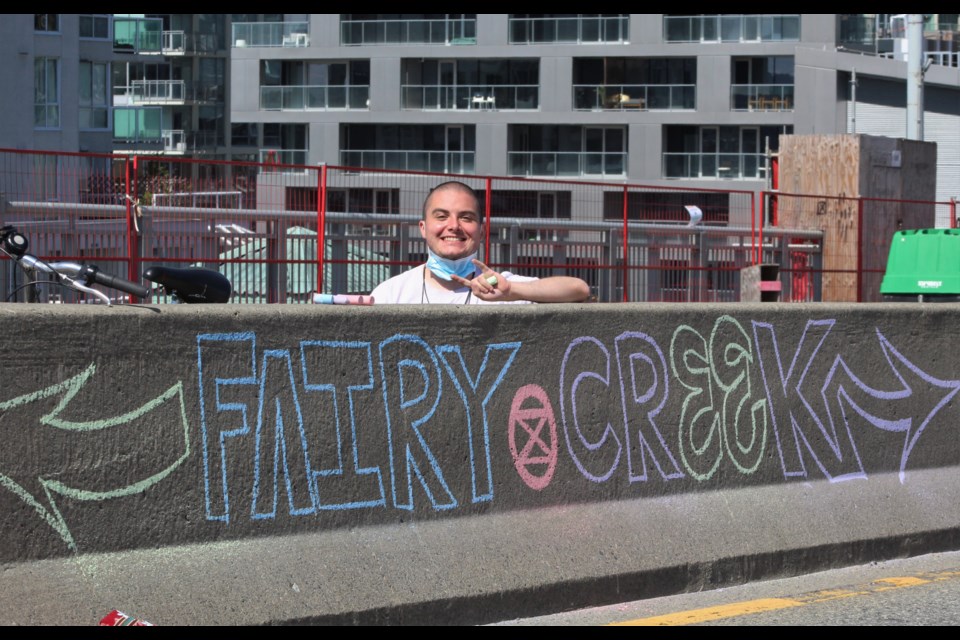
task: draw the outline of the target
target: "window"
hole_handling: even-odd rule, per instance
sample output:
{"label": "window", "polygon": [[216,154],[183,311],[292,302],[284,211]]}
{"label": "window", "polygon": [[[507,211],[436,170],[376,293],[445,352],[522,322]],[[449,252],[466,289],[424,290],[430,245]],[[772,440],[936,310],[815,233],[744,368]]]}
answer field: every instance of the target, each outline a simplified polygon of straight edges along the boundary
{"label": "window", "polygon": [[79,37],[89,39],[97,39],[110,40],[110,19],[109,15],[103,14],[95,14],[87,15],[81,14],[79,17]]}
{"label": "window", "polygon": [[35,109],[34,122],[35,127],[42,128],[56,128],[60,126],[59,68],[59,59],[39,57],[35,59],[34,100]]}
{"label": "window", "polygon": [[59,32],[59,14],[34,14],[34,31],[52,33]]}
{"label": "window", "polygon": [[108,76],[108,68],[106,63],[100,63],[81,61],[79,67],[79,123],[80,129],[105,129],[109,127]]}
{"label": "window", "polygon": [[231,123],[231,134],[232,145],[237,146],[257,146],[258,142],[259,123]]}

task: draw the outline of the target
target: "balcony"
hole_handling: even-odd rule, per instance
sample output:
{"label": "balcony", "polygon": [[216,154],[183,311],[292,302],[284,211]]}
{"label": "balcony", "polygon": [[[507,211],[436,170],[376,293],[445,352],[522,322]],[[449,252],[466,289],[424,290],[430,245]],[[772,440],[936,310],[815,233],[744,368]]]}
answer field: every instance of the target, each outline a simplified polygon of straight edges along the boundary
{"label": "balcony", "polygon": [[306,171],[302,167],[307,164],[308,149],[261,149],[259,155],[259,161],[267,165],[297,165],[296,167],[278,166],[275,168],[267,166],[259,168],[261,173],[273,172],[292,173],[302,173]]}
{"label": "balcony", "polygon": [[398,20],[393,19],[375,20],[341,20],[341,45],[394,45],[417,44],[476,45],[476,17],[468,18]]}
{"label": "balcony", "polygon": [[798,41],[800,37],[800,14],[716,14],[712,15],[663,15],[663,36],[665,42],[753,42]]}
{"label": "balcony", "polygon": [[231,41],[234,48],[253,47],[310,47],[309,28],[309,22],[239,22],[232,25],[232,36]]}
{"label": "balcony", "polygon": [[166,104],[183,104],[186,99],[185,81],[181,80],[138,80],[131,83],[128,95],[130,104],[139,105]]}
{"label": "balcony", "polygon": [[472,85],[440,86],[435,85],[401,85],[401,103],[404,110],[458,110],[462,111],[513,110],[537,110],[539,106],[539,85]]}
{"label": "balcony", "polygon": [[128,18],[114,17],[114,36],[113,47],[115,51],[120,52],[139,54],[161,54],[163,42],[162,18]]}
{"label": "balcony", "polygon": [[594,17],[542,17],[508,18],[509,44],[624,43],[629,42],[629,17],[624,14],[618,15]]}
{"label": "balcony", "polygon": [[340,153],[341,165],[348,167],[356,167],[458,174],[475,172],[475,151],[395,150],[342,150]]}
{"label": "balcony", "polygon": [[649,84],[645,85],[573,85],[573,104],[575,110],[647,111],[652,110],[694,110],[696,106],[696,84],[672,85]]}
{"label": "balcony", "polygon": [[182,130],[163,130],[162,135],[164,152],[170,154],[184,154],[187,146],[185,132]]}
{"label": "balcony", "polygon": [[289,85],[285,86],[260,86],[260,110],[300,111],[342,109],[369,109],[369,86],[319,85]]}
{"label": "balcony", "polygon": [[508,155],[508,175],[515,176],[559,177],[587,176],[624,176],[626,171],[627,152],[542,152],[510,151]]}
{"label": "balcony", "polygon": [[732,84],[731,89],[731,109],[735,111],[791,111],[794,107],[794,84]]}
{"label": "balcony", "polygon": [[766,177],[765,157],[764,153],[697,153],[665,152],[663,156],[663,177],[668,178],[705,178],[728,179],[762,179]]}

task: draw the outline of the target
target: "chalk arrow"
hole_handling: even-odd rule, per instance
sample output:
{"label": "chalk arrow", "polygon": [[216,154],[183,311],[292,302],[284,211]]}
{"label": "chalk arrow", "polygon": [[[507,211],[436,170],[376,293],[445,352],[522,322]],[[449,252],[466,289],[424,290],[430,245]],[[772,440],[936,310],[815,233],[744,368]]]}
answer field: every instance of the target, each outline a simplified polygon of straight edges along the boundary
{"label": "chalk arrow", "polygon": [[[960,380],[942,380],[927,374],[901,354],[877,328],[876,333],[885,357],[898,382],[893,390],[885,391],[872,388],[857,377],[840,355],[836,357],[820,391],[831,427],[836,435],[836,412],[831,411],[831,405],[837,405],[845,427],[849,431],[851,418],[856,414],[874,427],[892,432],[903,432],[904,444],[900,461],[900,482],[904,481],[906,467],[910,454],[923,432],[937,413],[960,389]],[[931,409],[928,402],[923,401],[934,393],[936,402]]]}
{"label": "chalk arrow", "polygon": [[[3,447],[8,459],[0,461],[0,483],[33,509],[42,520],[54,530],[71,550],[76,551],[77,545],[56,503],[55,494],[83,501],[98,501],[140,493],[161,481],[181,465],[190,455],[189,431],[181,381],[176,383],[160,395],[138,408],[118,416],[83,422],[64,419],[60,416],[95,372],[96,364],[90,364],[85,371],[62,382],[0,403],[0,424],[7,423],[22,431],[33,427],[50,427],[23,447]],[[30,425],[33,419],[27,406],[60,397],[53,410],[38,418],[39,425]],[[152,450],[150,444],[171,442],[167,429],[174,429],[176,445],[173,450]],[[25,469],[23,450],[36,452],[37,469]],[[179,411],[175,419],[161,414],[148,415],[165,407],[170,412]],[[22,438],[7,438],[8,442],[24,441]],[[132,477],[138,478],[130,483],[125,481]],[[162,433],[157,432],[157,424],[161,425]],[[121,434],[113,429],[125,429]]]}

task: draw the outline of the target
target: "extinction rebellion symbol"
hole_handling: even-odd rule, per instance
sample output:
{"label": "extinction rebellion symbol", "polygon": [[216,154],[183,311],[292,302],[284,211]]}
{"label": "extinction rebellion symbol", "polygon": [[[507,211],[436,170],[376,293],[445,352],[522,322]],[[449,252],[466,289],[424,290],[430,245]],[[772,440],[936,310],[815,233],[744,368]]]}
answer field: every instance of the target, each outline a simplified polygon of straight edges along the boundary
{"label": "extinction rebellion symbol", "polygon": [[538,491],[547,487],[550,483],[556,467],[558,448],[557,430],[554,412],[548,396],[542,388],[534,383],[518,389],[514,397],[511,408],[508,435],[510,449],[516,470],[523,481],[531,488]]}

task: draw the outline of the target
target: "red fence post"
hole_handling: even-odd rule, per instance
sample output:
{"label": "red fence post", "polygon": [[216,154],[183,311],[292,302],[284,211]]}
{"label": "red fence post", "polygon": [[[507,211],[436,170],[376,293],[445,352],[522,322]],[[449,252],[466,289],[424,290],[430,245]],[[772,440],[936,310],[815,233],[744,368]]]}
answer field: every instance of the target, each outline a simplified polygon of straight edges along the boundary
{"label": "red fence post", "polygon": [[[138,263],[136,229],[133,217],[136,213],[138,201],[136,197],[138,160],[137,156],[133,156],[132,162],[133,176],[133,191],[131,195],[131,161],[128,156],[125,160],[126,217],[127,228],[128,273],[127,279],[133,282],[139,282]],[[136,302],[132,296],[128,296],[128,302]]]}
{"label": "red fence post", "polygon": [[857,198],[858,205],[857,210],[858,222],[857,245],[857,271],[856,276],[857,302],[863,302],[862,282],[863,278],[863,248],[864,236],[863,209],[863,198]]}
{"label": "red fence post", "polygon": [[623,191],[623,280],[623,291],[622,302],[629,302],[628,293],[628,276],[629,274],[628,263],[628,188],[625,184]]}
{"label": "red fence post", "polygon": [[326,204],[327,174],[327,164],[322,164],[318,177],[317,230],[317,255],[318,267],[316,293],[323,293],[323,284],[325,261],[325,226]]}
{"label": "red fence post", "polygon": [[490,218],[491,212],[492,188],[492,178],[488,177],[485,180],[485,199],[484,208],[485,208],[483,220],[485,221],[484,256],[489,265],[490,256],[490,228],[492,223]]}
{"label": "red fence post", "polygon": [[957,228],[957,221],[956,210],[957,198],[952,196],[950,203],[949,209],[950,215],[950,228]]}

